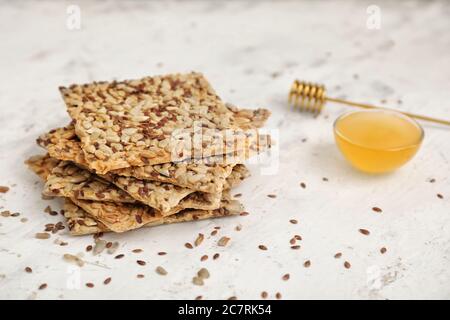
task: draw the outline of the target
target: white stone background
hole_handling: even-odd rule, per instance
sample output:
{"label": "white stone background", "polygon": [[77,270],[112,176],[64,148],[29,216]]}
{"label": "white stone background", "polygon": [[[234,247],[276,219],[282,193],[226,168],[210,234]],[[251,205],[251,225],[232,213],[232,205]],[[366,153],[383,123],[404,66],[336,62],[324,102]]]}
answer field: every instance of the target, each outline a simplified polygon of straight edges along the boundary
{"label": "white stone background", "polygon": [[[72,299],[81,298],[192,299],[201,294],[206,299],[225,299],[233,295],[243,299],[258,299],[263,290],[273,299],[277,291],[286,299],[334,298],[353,299],[450,299],[450,129],[424,123],[426,137],[423,146],[412,162],[391,175],[369,176],[356,172],[346,164],[333,143],[332,126],[334,119],[349,108],[330,104],[319,118],[291,111],[285,103],[292,80],[298,78],[327,84],[330,95],[378,104],[385,99],[388,107],[450,119],[450,3],[446,1],[333,1],[147,1],[0,1],[0,185],[12,186],[10,192],[0,195],[0,207],[30,219],[24,224],[18,218],[0,218],[0,299]],[[117,260],[105,253],[99,256],[83,255],[88,264],[80,269],[80,289],[70,289],[67,285],[71,265],[61,259],[64,253],[78,254],[92,241],[92,237],[72,237],[64,232],[47,240],[34,239],[35,233],[42,231],[44,224],[61,220],[42,212],[48,204],[59,210],[60,200],[45,201],[40,198],[41,184],[36,176],[25,168],[23,161],[30,155],[43,152],[34,143],[36,136],[50,129],[66,124],[69,120],[57,89],[61,85],[99,80],[138,78],[142,76],[193,70],[204,72],[223,99],[240,106],[269,108],[273,113],[267,128],[279,129],[279,172],[271,176],[262,176],[258,166],[251,165],[252,177],[237,189],[250,216],[158,227],[117,235],[108,234],[103,238],[120,242],[125,259]],[[77,4],[81,9],[81,30],[69,30],[66,26],[68,4]],[[372,4],[382,9],[380,30],[367,29],[367,7]],[[199,232],[209,234],[214,226],[222,226],[218,236],[209,238],[198,248],[187,250],[183,243],[193,241]],[[191,279],[202,265],[209,269],[211,276],[203,287],[193,286]],[[289,249],[289,239],[295,234],[302,235],[301,250]],[[221,252],[217,261],[199,262],[200,255]],[[229,247],[217,247],[217,239],[224,235],[231,237]],[[154,270],[160,264],[170,273],[164,277],[157,275]],[[52,242],[57,237],[70,243],[65,248]],[[360,235],[359,228],[370,229],[370,236]],[[284,273],[291,273],[290,281],[280,280]],[[372,206],[382,207],[383,213],[373,213]],[[135,264],[137,259],[148,261],[145,267]],[[112,282],[106,287],[101,281],[112,276]],[[142,254],[130,253],[133,248],[143,248]],[[85,288],[85,282],[94,282],[95,289]],[[257,250],[258,244],[265,244],[269,251]],[[48,283],[48,289],[36,290],[41,283]],[[351,262],[351,270],[342,267],[345,260]],[[33,268],[32,275],[23,271],[27,265]],[[305,260],[311,260],[311,268],[302,267]],[[388,249],[384,256],[378,252],[383,245]],[[168,256],[157,256],[157,251],[168,251]],[[336,252],[343,252],[341,260],[333,257]],[[299,219],[298,225],[290,224],[288,219]],[[244,228],[239,232],[233,230],[238,223]],[[278,194],[276,199],[267,198],[270,193]],[[144,279],[136,279],[138,273],[146,274]],[[306,189],[299,188],[300,181],[306,183]]]}

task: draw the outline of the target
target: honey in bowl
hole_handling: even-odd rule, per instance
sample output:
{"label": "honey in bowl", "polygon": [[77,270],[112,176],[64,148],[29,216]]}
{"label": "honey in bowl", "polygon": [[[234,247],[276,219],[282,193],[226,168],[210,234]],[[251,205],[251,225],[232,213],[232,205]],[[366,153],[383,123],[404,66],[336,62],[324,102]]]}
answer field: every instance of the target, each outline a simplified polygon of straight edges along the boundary
{"label": "honey in bowl", "polygon": [[356,168],[362,171],[370,173],[382,173],[392,171],[400,167],[407,162],[415,155],[421,144],[424,134],[423,130],[417,122],[410,118],[398,112],[380,109],[372,110],[356,111],[344,114],[337,119],[334,125],[334,131],[335,139],[339,149],[347,160]]}

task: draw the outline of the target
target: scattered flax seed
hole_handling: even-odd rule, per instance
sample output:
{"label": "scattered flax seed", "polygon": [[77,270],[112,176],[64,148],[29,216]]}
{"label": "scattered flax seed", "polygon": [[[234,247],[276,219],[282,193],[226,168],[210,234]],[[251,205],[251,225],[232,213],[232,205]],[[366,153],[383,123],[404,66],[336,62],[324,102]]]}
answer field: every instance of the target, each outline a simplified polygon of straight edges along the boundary
{"label": "scattered flax seed", "polygon": [[192,244],[188,243],[185,243],[185,247],[189,249],[193,249],[193,248]]}
{"label": "scattered flax seed", "polygon": [[439,199],[443,199],[444,198],[443,195],[438,193],[437,196]]}
{"label": "scattered flax seed", "polygon": [[306,188],[306,184],[302,182],[301,181],[300,185],[304,190]]}
{"label": "scattered flax seed", "polygon": [[296,241],[296,239],[295,238],[291,238],[293,239],[289,239],[291,240],[289,241],[291,245],[295,245]]}
{"label": "scattered flax seed", "polygon": [[141,279],[145,277],[145,275],[143,274],[137,274],[136,278],[137,277],[139,279]]}
{"label": "scattered flax seed", "polygon": [[8,192],[10,188],[6,186],[0,186],[0,193],[6,193]]}
{"label": "scattered flax seed", "polygon": [[325,177],[324,178],[323,176],[322,181],[327,182],[329,181],[329,179]]}
{"label": "scattered flax seed", "polygon": [[240,193],[238,193],[234,195],[234,198],[238,198],[242,196],[242,194]]}
{"label": "scattered flax seed", "polygon": [[208,255],[203,255],[200,259],[200,261],[206,261],[208,259]]}
{"label": "scattered flax seed", "polygon": [[113,242],[110,247],[107,248],[107,253],[110,254],[114,254],[117,250],[119,247],[119,243],[117,242]]}
{"label": "scattered flax seed", "polygon": [[92,245],[88,245],[86,248],[87,253],[88,252],[92,251],[93,247]]}
{"label": "scattered flax seed", "polygon": [[290,247],[292,248],[290,249],[297,250],[298,250],[302,247],[299,245],[294,245]]}
{"label": "scattered flax seed", "polygon": [[214,236],[219,232],[217,230],[213,230],[210,235],[213,236]]}
{"label": "scattered flax seed", "polygon": [[196,239],[195,238],[194,244],[196,247],[200,245],[203,241],[204,239],[204,235],[201,233],[199,233]]}
{"label": "scattered flax seed", "polygon": [[64,253],[63,258],[66,262],[74,263],[81,267],[84,265],[84,261],[80,258],[74,255],[70,254],[65,254]]}
{"label": "scattered flax seed", "polygon": [[198,296],[194,299],[197,300],[201,300],[204,298],[201,296],[202,295]]}
{"label": "scattered flax seed", "polygon": [[288,221],[292,224],[296,224],[299,222],[295,219],[292,219]]}
{"label": "scattered flax seed", "polygon": [[241,231],[242,229],[242,225],[237,225],[235,228],[236,231]]}
{"label": "scattered flax seed", "polygon": [[268,297],[268,293],[266,291],[262,291],[264,292],[261,292],[261,298],[266,299]]}
{"label": "scattered flax seed", "polygon": [[219,253],[215,253],[213,256],[213,260],[215,260],[219,258],[220,256],[220,254]]}
{"label": "scattered flax seed", "polygon": [[366,235],[366,236],[370,234],[370,232],[368,230],[364,229],[359,229],[359,232],[364,235]]}
{"label": "scattered flax seed", "polygon": [[282,297],[281,293],[277,292],[275,296],[276,296],[276,299],[281,299]]}
{"label": "scattered flax seed", "polygon": [[282,280],[286,281],[290,279],[290,275],[288,274],[286,274],[282,276]]}
{"label": "scattered flax seed", "polygon": [[301,239],[303,238],[299,235],[295,235],[294,238],[299,241],[303,240]]}
{"label": "scattered flax seed", "polygon": [[304,266],[305,268],[309,268],[311,265],[311,264],[310,260],[308,260],[304,262]]}
{"label": "scattered flax seed", "polygon": [[206,268],[202,268],[198,271],[197,276],[203,279],[208,279],[210,276],[209,272]]}
{"label": "scattered flax seed", "polygon": [[384,247],[383,246],[380,250],[381,255],[382,254],[386,253],[387,249]]}
{"label": "scattered flax seed", "polygon": [[266,246],[264,245],[260,245],[257,247],[261,250],[265,250],[264,251],[268,250]]}
{"label": "scattered flax seed", "polygon": [[16,217],[20,216],[20,213],[18,212],[14,212],[16,213],[12,213],[11,216],[12,217]]}
{"label": "scattered flax seed", "polygon": [[28,267],[26,267],[25,270],[27,273],[32,273],[32,268]]}
{"label": "scattered flax seed", "polygon": [[44,210],[45,213],[50,213],[52,210],[50,206],[48,205]]}
{"label": "scattered flax seed", "polygon": [[274,194],[268,194],[267,197],[271,198],[275,198],[278,197]]}
{"label": "scattered flax seed", "polygon": [[227,299],[228,300],[237,300],[237,297],[236,296],[232,296]]}
{"label": "scattered flax seed", "polygon": [[41,290],[43,290],[47,288],[47,284],[45,283],[44,283],[40,285],[38,289]]}
{"label": "scattered flax seed", "polygon": [[351,264],[347,261],[344,262],[344,267],[347,269],[351,268]]}
{"label": "scattered flax seed", "polygon": [[111,277],[106,278],[103,282],[105,284],[103,285],[108,285],[111,281]]}
{"label": "scattered flax seed", "polygon": [[231,239],[232,238],[227,237],[223,236],[225,237],[220,238],[218,242],[218,245],[221,246],[226,246]]}
{"label": "scattered flax seed", "polygon": [[11,215],[10,211],[6,210],[7,211],[2,211],[1,214],[2,217],[9,217]]}
{"label": "scattered flax seed", "polygon": [[124,254],[118,254],[120,255],[117,255],[113,258],[117,259],[120,259],[124,257]]}
{"label": "scattered flax seed", "polygon": [[38,239],[48,239],[50,238],[50,234],[49,233],[45,233],[45,232],[43,233],[36,233],[35,237]]}
{"label": "scattered flax seed", "polygon": [[94,284],[92,283],[86,283],[86,287],[90,288],[94,288]]}
{"label": "scattered flax seed", "polygon": [[107,242],[105,246],[107,249],[112,247],[112,242]]}
{"label": "scattered flax seed", "polygon": [[25,223],[29,220],[26,218],[22,218],[21,217],[20,222]]}
{"label": "scattered flax seed", "polygon": [[168,254],[165,252],[158,252],[158,255],[162,256]]}
{"label": "scattered flax seed", "polygon": [[374,207],[371,209],[375,212],[380,213],[382,212],[382,209],[378,207]]}
{"label": "scattered flax seed", "polygon": [[168,272],[162,267],[160,266],[159,265],[156,269],[156,273],[157,273],[161,275],[167,275]]}
{"label": "scattered flax seed", "polygon": [[245,216],[249,215],[249,212],[245,211],[244,211],[240,213],[240,216]]}
{"label": "scattered flax seed", "polygon": [[132,252],[135,253],[140,253],[144,251],[141,249],[133,249]]}
{"label": "scattered flax seed", "polygon": [[339,252],[335,254],[334,257],[334,258],[338,259],[341,258],[342,254],[343,253]]}
{"label": "scattered flax seed", "polygon": [[194,285],[202,286],[204,283],[203,279],[199,277],[193,277],[193,280],[192,281]]}
{"label": "scattered flax seed", "polygon": [[435,183],[437,181],[433,178],[432,178],[428,181],[431,183]]}
{"label": "scattered flax seed", "polygon": [[137,264],[142,265],[140,266],[145,266],[146,264],[146,262],[141,260],[137,260],[137,262],[136,260]]}
{"label": "scattered flax seed", "polygon": [[215,226],[214,229],[219,230],[222,228],[219,226]]}

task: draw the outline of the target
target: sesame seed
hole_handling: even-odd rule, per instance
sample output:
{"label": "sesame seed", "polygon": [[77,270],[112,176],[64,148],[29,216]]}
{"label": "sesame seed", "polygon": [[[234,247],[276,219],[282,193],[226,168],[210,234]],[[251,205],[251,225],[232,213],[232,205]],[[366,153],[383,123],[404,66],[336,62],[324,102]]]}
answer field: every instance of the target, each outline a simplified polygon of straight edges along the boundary
{"label": "sesame seed", "polygon": [[111,277],[106,278],[103,282],[105,284],[103,285],[108,285],[111,281]]}
{"label": "sesame seed", "polygon": [[223,236],[225,237],[220,238],[218,242],[218,246],[226,246],[231,239],[228,237],[227,237]]}
{"label": "sesame seed", "polygon": [[264,245],[260,245],[257,247],[261,250],[265,250],[263,251],[268,250],[266,246]]}
{"label": "sesame seed", "polygon": [[163,267],[159,266],[155,269],[156,273],[157,273],[161,275],[167,275],[167,272]]}
{"label": "sesame seed", "polygon": [[203,242],[204,238],[204,235],[201,233],[200,232],[194,242],[195,247],[196,246],[198,246]]}

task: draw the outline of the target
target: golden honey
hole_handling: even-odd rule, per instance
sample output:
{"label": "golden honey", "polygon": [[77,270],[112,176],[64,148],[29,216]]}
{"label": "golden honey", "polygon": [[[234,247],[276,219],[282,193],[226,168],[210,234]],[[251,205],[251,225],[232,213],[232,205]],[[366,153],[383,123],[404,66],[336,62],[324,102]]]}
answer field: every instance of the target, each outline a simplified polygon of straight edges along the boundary
{"label": "golden honey", "polygon": [[346,159],[356,168],[362,171],[370,173],[380,173],[392,171],[398,168],[407,162],[415,155],[421,144],[424,135],[423,130],[418,123],[403,114],[393,111],[389,111],[381,109],[350,112],[343,115],[337,119],[334,125],[334,130],[336,142],[340,150]]}

